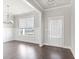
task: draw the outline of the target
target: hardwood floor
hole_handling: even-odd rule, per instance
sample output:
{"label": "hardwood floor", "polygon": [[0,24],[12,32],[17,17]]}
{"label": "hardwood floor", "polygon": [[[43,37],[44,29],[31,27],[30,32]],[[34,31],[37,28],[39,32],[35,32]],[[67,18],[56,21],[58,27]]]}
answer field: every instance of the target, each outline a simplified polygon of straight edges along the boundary
{"label": "hardwood floor", "polygon": [[43,59],[74,59],[74,58],[70,50],[68,49],[61,48],[57,47],[45,46],[43,48],[43,56],[44,54]]}
{"label": "hardwood floor", "polygon": [[46,45],[42,47],[38,47],[40,46],[37,44],[28,43],[17,41],[12,41],[4,43],[4,49],[3,47],[4,51],[4,54],[3,59],[74,59],[74,58],[70,50],[68,49],[61,48],[57,47],[47,46]]}

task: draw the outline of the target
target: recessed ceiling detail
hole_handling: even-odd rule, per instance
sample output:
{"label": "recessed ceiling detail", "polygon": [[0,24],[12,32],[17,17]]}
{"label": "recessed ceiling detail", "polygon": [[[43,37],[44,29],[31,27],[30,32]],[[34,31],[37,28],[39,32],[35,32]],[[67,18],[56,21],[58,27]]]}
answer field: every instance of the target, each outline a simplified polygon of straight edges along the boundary
{"label": "recessed ceiling detail", "polygon": [[49,0],[47,1],[48,5],[55,5],[55,0]]}
{"label": "recessed ceiling detail", "polygon": [[35,0],[33,1],[37,1],[40,6],[44,9],[47,9],[60,6],[70,4],[71,2],[71,0]]}

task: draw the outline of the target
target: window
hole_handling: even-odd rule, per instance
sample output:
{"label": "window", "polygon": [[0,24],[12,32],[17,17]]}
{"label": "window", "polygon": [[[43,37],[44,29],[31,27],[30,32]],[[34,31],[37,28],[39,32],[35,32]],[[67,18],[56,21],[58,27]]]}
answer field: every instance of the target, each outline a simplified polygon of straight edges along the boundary
{"label": "window", "polygon": [[34,17],[29,17],[25,18],[19,19],[19,25],[20,33],[24,35],[24,34],[28,32],[32,32],[34,29]]}
{"label": "window", "polygon": [[49,19],[48,28],[48,36],[50,39],[55,38],[63,38],[64,36],[64,32],[63,34],[64,30],[64,22],[62,17],[58,17],[56,18],[49,18],[48,21]]}

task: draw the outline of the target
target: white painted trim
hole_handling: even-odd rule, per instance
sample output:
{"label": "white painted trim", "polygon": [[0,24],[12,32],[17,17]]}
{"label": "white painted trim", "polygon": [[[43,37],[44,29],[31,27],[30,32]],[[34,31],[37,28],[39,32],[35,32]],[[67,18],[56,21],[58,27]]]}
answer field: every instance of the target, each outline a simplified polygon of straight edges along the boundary
{"label": "white painted trim", "polygon": [[33,7],[27,0],[22,0],[29,5],[31,7],[35,9],[37,9]]}
{"label": "white painted trim", "polygon": [[39,44],[40,47],[44,46],[40,44]]}
{"label": "white painted trim", "polygon": [[59,47],[69,49],[71,49],[71,47],[65,46],[59,46],[61,45],[57,46],[45,43],[42,44],[45,45],[52,46]]}
{"label": "white painted trim", "polygon": [[[40,48],[41,47],[44,45],[53,46],[55,45],[48,44],[43,42],[43,44],[38,43],[29,41],[25,40],[27,41],[23,40],[14,39],[6,41],[3,43],[15,40],[18,41],[28,42],[32,43],[39,44]],[[54,46],[57,47],[66,48],[67,49],[71,49],[71,47],[65,46]]]}
{"label": "white painted trim", "polygon": [[16,39],[14,40],[20,41],[32,43],[41,45],[40,42],[38,42],[27,40],[20,40],[22,39],[18,40],[20,39]]}
{"label": "white painted trim", "polygon": [[57,6],[59,7],[54,7],[46,9],[43,10],[47,11],[50,11],[54,9],[62,8],[65,7],[69,7],[73,5],[71,4],[66,4],[68,5]]}
{"label": "white painted trim", "polygon": [[22,0],[29,5],[29,6],[33,8],[37,11],[40,12],[40,11],[31,4],[26,0]]}
{"label": "white painted trim", "polygon": [[56,19],[59,18],[57,19],[62,18],[63,18],[64,21],[64,16],[63,15],[61,16],[52,16],[54,17],[50,16],[47,18],[51,18]]}
{"label": "white painted trim", "polygon": [[43,10],[45,9],[35,0],[33,1]]}
{"label": "white painted trim", "polygon": [[3,42],[3,43],[8,42],[14,40],[14,39],[9,40],[11,39],[4,41]]}
{"label": "white painted trim", "polygon": [[[58,6],[46,9],[45,9],[35,0],[34,1],[42,10],[43,11],[49,11],[55,9],[66,7],[70,7],[72,4],[71,3],[69,4]],[[30,6],[36,10],[40,12],[40,11],[31,4],[26,0],[23,1],[25,2]]]}
{"label": "white painted trim", "polygon": [[71,51],[74,57],[75,57],[75,52],[71,47],[70,49]]}

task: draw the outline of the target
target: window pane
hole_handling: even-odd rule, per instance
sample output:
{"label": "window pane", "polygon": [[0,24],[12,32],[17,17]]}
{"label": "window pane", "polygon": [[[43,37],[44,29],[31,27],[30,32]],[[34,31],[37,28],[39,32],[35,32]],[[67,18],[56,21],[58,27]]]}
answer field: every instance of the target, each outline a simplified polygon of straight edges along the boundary
{"label": "window pane", "polygon": [[28,29],[33,29],[34,27],[34,17],[28,17],[30,18],[25,18],[19,19],[19,28],[24,28],[30,30]]}
{"label": "window pane", "polygon": [[63,19],[54,19],[56,20],[52,19],[49,19],[48,28],[48,32],[49,36],[48,34],[49,38],[63,38],[64,34],[63,33],[63,27],[64,29],[63,24],[64,26],[63,21]]}

